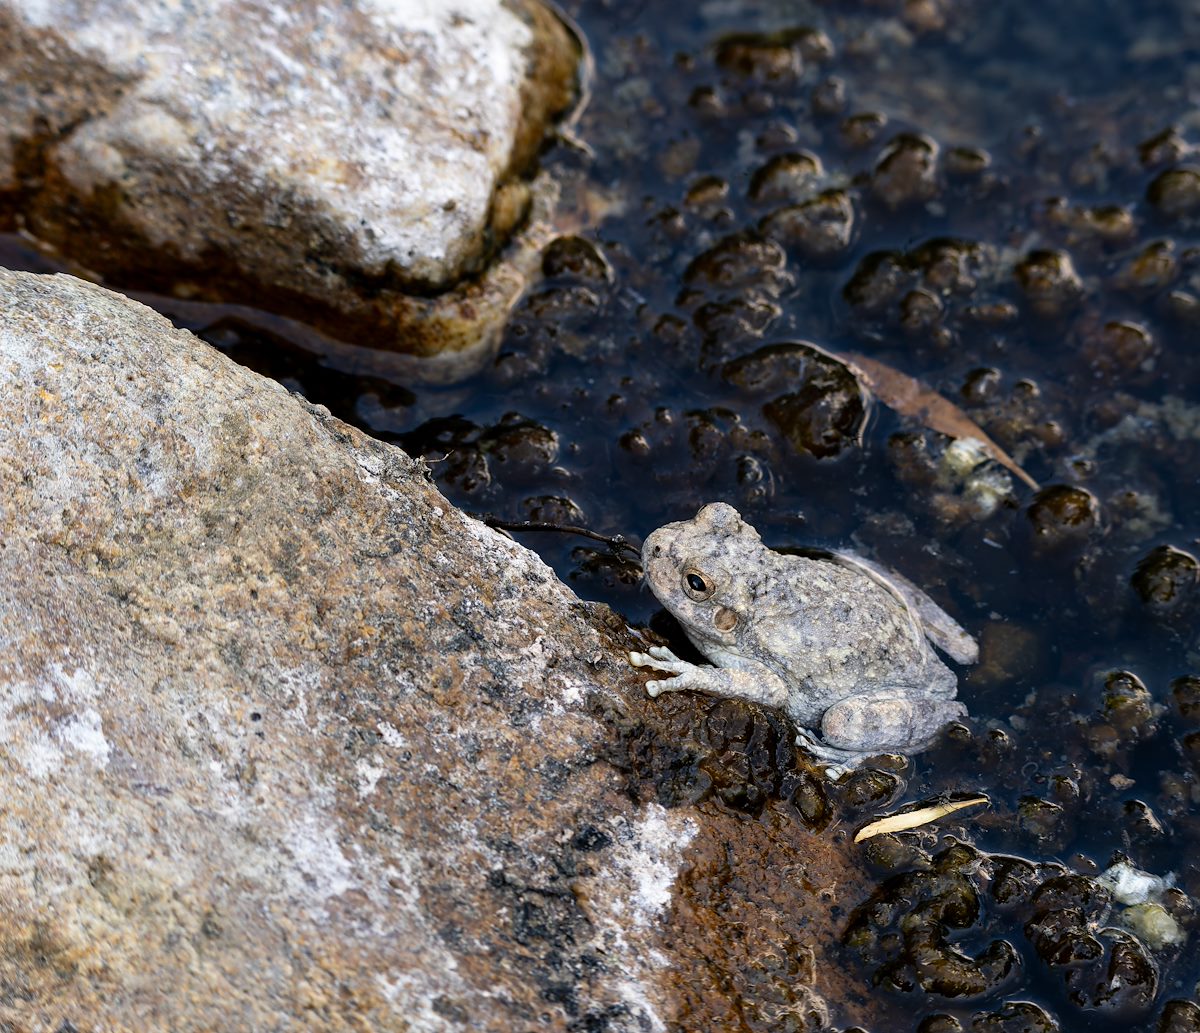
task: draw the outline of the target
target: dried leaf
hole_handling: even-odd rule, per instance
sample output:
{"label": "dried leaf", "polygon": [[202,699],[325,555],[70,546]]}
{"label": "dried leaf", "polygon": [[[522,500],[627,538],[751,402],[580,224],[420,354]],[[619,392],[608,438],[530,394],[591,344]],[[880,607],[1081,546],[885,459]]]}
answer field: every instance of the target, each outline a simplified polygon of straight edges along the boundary
{"label": "dried leaf", "polygon": [[918,421],[926,427],[955,439],[972,438],[979,440],[991,457],[1036,492],[1040,486],[958,406],[918,381],[886,364],[859,354],[846,353],[841,356],[860,376],[863,382],[884,403],[902,415]]}
{"label": "dried leaf", "polygon": [[908,830],[933,822],[947,815],[968,807],[991,802],[986,796],[981,795],[971,798],[931,805],[914,810],[890,815],[872,822],[860,829],[853,839],[856,844],[882,834]]}

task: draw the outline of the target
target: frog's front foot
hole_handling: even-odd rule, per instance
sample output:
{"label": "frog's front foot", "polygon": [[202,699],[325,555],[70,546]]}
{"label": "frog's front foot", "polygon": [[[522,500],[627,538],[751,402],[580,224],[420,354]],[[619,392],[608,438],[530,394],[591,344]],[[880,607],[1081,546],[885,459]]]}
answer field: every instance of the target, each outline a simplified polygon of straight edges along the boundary
{"label": "frog's front foot", "polygon": [[679,659],[669,648],[661,646],[652,646],[646,653],[633,651],[629,653],[629,659],[635,667],[648,667],[654,670],[670,673],[673,677],[649,681],[646,685],[647,693],[652,697],[657,697],[661,692],[678,691],[691,687],[695,665]]}

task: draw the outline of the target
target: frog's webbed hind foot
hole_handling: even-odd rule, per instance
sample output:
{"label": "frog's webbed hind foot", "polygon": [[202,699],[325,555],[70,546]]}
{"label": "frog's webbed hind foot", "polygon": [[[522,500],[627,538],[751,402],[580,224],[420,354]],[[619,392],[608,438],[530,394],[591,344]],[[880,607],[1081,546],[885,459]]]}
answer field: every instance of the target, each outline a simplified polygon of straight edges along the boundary
{"label": "frog's webbed hind foot", "polygon": [[819,760],[827,762],[824,770],[827,777],[835,781],[848,772],[855,769],[865,760],[875,754],[858,751],[843,749],[824,743],[808,730],[802,728],[797,730],[796,745]]}

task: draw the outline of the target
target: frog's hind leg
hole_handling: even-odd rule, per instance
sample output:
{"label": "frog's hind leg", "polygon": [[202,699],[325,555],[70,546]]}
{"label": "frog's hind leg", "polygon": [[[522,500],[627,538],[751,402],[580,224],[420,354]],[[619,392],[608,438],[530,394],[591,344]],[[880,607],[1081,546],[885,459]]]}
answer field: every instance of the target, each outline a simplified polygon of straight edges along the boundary
{"label": "frog's hind leg", "polygon": [[905,695],[899,690],[882,689],[847,698],[830,707],[822,717],[821,728],[822,738],[828,746],[843,750],[869,753],[900,752],[905,753],[918,751],[929,746],[944,725],[967,716],[967,708],[959,701],[952,699]]}

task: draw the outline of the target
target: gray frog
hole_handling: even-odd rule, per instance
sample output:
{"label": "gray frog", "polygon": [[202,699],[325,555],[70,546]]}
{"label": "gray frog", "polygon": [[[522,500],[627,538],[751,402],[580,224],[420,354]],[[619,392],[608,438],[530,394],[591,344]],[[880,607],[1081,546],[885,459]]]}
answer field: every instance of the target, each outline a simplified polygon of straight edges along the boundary
{"label": "gray frog", "polygon": [[698,666],[681,660],[664,647],[629,654],[632,664],[671,673],[672,677],[647,683],[651,697],[665,691],[693,690],[780,707],[802,729],[797,743],[830,764],[835,775],[879,753],[917,751],[928,746],[946,723],[966,716],[966,707],[955,699],[958,678],[931,649],[930,642],[962,665],[977,661],[977,642],[925,594],[901,577],[850,553],[817,558],[781,554],[764,547],[757,532],[729,504],[717,503],[704,506],[693,520],[664,525],[646,539],[642,551],[645,576],[654,594],[682,626],[690,641],[715,667]]}

